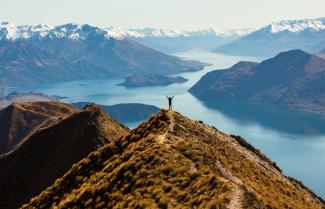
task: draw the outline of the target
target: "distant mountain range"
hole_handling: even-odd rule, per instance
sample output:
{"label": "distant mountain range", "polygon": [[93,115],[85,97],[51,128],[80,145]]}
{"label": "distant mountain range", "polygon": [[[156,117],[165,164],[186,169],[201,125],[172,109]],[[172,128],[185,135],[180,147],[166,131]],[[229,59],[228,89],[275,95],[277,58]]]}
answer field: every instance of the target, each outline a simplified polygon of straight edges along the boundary
{"label": "distant mountain range", "polygon": [[230,43],[217,47],[215,51],[225,53],[239,55],[266,56],[272,56],[283,51],[294,49],[301,49],[311,53],[314,53],[325,48],[325,18],[319,18],[315,19],[291,20],[273,22],[271,24]]}
{"label": "distant mountain range", "polygon": [[218,70],[210,72],[203,76],[189,91],[197,97],[206,102],[229,100],[242,100],[265,104],[274,105],[304,111],[325,114],[325,60],[315,55],[310,54],[300,50],[290,50],[292,51],[283,52],[272,58],[259,63],[249,62],[240,62],[228,69],[224,70]]}
{"label": "distant mountain range", "polygon": [[210,28],[198,30],[174,30],[159,28],[152,28],[132,29],[128,29],[110,28],[111,31],[114,31],[115,34],[119,34],[125,36],[125,37],[142,38],[150,38],[148,37],[155,38],[161,38],[166,37],[164,38],[170,37],[168,38],[183,37],[206,37],[211,36],[222,37],[226,38],[227,37],[238,37],[246,35],[255,30],[249,28],[243,29],[221,30],[220,29]]}
{"label": "distant mountain range", "polygon": [[[121,40],[128,38],[146,46],[164,52],[171,53],[199,48],[212,48],[230,42],[246,35],[254,31],[255,30],[250,28],[244,29],[220,30],[218,29],[210,28],[199,30],[173,30],[158,28],[127,29],[114,27],[101,28],[95,27],[96,33],[88,30],[80,30],[80,28],[85,26],[73,24],[68,24],[54,27],[50,25],[23,25],[17,26],[7,22],[3,22],[0,26],[0,40],[24,40],[31,39],[35,40],[44,39],[64,39],[85,40],[92,34],[100,33],[108,39],[112,38]],[[88,25],[87,25],[89,27],[93,27]]]}
{"label": "distant mountain range", "polygon": [[130,75],[150,73],[167,74],[188,71],[195,71],[203,68],[204,64],[194,61],[186,61],[157,51],[144,46],[133,41],[112,31],[88,25],[83,25],[69,24],[53,27],[44,25],[34,26],[18,26],[8,23],[2,23],[0,26],[0,87],[34,84],[35,83],[45,83],[81,79],[86,79],[107,78],[116,76],[123,77]]}
{"label": "distant mountain range", "polygon": [[114,33],[122,35],[138,42],[149,47],[156,49],[163,52],[172,53],[186,51],[194,49],[212,49],[223,44],[228,43],[246,35],[254,31],[254,29],[223,30],[211,28],[199,30],[188,31],[184,30],[172,30],[157,28],[130,29],[110,28]]}

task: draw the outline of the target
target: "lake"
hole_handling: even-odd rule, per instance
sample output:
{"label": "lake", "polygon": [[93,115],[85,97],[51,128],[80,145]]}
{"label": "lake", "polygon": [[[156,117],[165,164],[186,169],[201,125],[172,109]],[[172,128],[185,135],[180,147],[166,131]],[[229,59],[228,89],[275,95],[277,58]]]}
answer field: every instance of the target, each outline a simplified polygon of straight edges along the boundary
{"label": "lake", "polygon": [[[25,87],[10,88],[9,92],[13,91],[24,92],[35,91],[44,93],[50,95],[57,95],[67,97],[63,102],[80,102],[84,101],[107,105],[122,103],[136,102],[150,104],[160,107],[167,107],[167,103],[164,94],[175,95],[174,104],[174,109],[179,112],[193,119],[201,120],[208,124],[213,125],[223,132],[231,134],[240,135],[278,164],[285,174],[302,181],[319,195],[325,198],[325,168],[324,164],[325,160],[325,118],[317,115],[291,111],[262,105],[256,105],[240,102],[231,102],[215,101],[207,104],[200,101],[186,91],[194,84],[207,72],[213,70],[227,68],[239,61],[243,60],[250,61],[259,61],[264,58],[230,56],[208,52],[201,49],[174,54],[182,58],[194,59],[213,64],[201,71],[192,73],[186,73],[178,74],[190,80],[188,82],[180,84],[175,84],[165,87],[146,87],[134,89],[128,89],[122,86],[117,86],[117,84],[123,82],[123,79],[85,80],[59,83],[44,85],[36,85]],[[133,122],[126,125],[133,127],[138,124]]]}

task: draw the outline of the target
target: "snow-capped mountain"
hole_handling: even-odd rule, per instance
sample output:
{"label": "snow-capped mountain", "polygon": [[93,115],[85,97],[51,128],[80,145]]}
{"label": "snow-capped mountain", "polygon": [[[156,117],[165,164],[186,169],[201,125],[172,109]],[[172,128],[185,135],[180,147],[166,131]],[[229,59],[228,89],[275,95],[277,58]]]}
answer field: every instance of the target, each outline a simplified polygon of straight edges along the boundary
{"label": "snow-capped mountain", "polygon": [[8,23],[2,23],[0,27],[0,88],[3,87],[44,83],[57,82],[70,80],[121,77],[132,75],[151,73],[166,75],[174,73],[199,70],[206,65],[200,62],[183,60],[176,57],[165,54],[147,47],[127,38],[113,30],[100,28],[89,25],[66,24],[54,27],[46,25],[28,26],[18,26]]}
{"label": "snow-capped mountain", "polygon": [[86,24],[82,25],[69,23],[69,24],[60,25],[55,27],[48,25],[25,25],[17,26],[8,22],[4,22],[0,24],[0,40],[13,40],[30,39],[37,38],[35,39],[58,38],[64,38],[69,39],[84,40],[92,36],[101,36],[107,38],[123,39],[124,37],[120,34],[113,30],[105,29],[93,26]]}
{"label": "snow-capped mountain", "polygon": [[286,31],[289,32],[298,33],[302,32],[306,30],[320,31],[325,29],[325,18],[320,18],[316,19],[309,19],[297,20],[293,20],[279,21],[271,23],[270,25],[266,27],[272,33],[278,33]]}
{"label": "snow-capped mountain", "polygon": [[173,30],[158,28],[127,29],[117,28],[108,28],[116,33],[129,38],[149,47],[162,51],[169,53],[184,51],[200,48],[207,49],[211,49],[216,46],[228,43],[250,33],[254,31],[253,29],[226,30],[222,30],[211,28],[199,30]]}
{"label": "snow-capped mountain", "polygon": [[70,23],[68,24],[60,25],[55,27],[50,25],[21,25],[17,26],[11,23],[7,22],[2,22],[0,25],[0,39],[16,40],[18,39],[41,38],[47,38],[45,37],[55,38],[85,39],[93,33],[101,34],[109,38],[111,37],[116,38],[130,37],[135,38],[156,38],[169,37],[169,38],[182,37],[214,36],[221,37],[243,36],[255,31],[249,28],[245,29],[221,30],[213,28],[209,28],[200,30],[174,30],[158,28],[127,29],[121,28],[110,27],[106,28],[101,28],[93,26],[86,24],[83,25]]}
{"label": "snow-capped mountain", "polygon": [[246,28],[248,29],[241,29],[235,30],[237,29],[229,30],[222,30],[213,28],[209,28],[200,30],[174,30],[159,28],[150,28],[134,29],[112,28],[108,28],[111,30],[123,35],[127,37],[138,38],[161,38],[166,37],[170,38],[183,37],[213,36],[222,37],[239,36],[243,36],[248,34],[254,31],[254,29]]}
{"label": "snow-capped mountain", "polygon": [[322,49],[325,48],[325,18],[318,18],[314,19],[292,20],[279,21],[274,22],[256,31],[230,43],[218,47],[215,51],[232,54],[260,56],[271,56],[283,51],[294,49],[301,49],[313,53]]}
{"label": "snow-capped mountain", "polygon": [[114,27],[100,28],[86,24],[82,25],[71,23],[57,26],[43,25],[23,25],[17,26],[8,22],[4,22],[0,24],[0,40],[24,40],[31,39],[35,40],[46,39],[62,39],[85,40],[95,36],[107,39],[113,38],[116,39],[121,39],[128,38],[154,49],[170,53],[181,51],[190,50],[196,48],[212,48],[216,46],[230,42],[250,33],[254,31],[253,29],[226,30],[222,30],[211,28],[199,30],[173,30],[158,28],[127,29]]}

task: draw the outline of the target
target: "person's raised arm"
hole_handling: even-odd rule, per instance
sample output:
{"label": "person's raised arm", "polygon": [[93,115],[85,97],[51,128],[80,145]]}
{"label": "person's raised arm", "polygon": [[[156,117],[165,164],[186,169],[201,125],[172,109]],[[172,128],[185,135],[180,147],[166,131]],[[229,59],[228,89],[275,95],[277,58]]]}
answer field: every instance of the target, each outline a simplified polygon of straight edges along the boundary
{"label": "person's raised arm", "polygon": [[172,97],[173,100],[174,96],[174,94]]}

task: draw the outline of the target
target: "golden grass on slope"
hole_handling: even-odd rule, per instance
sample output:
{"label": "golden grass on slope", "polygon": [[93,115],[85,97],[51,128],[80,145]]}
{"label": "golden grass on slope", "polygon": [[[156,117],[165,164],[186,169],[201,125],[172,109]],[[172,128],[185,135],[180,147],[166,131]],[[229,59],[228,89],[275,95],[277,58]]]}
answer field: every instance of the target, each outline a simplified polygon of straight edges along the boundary
{"label": "golden grass on slope", "polygon": [[86,158],[73,166],[71,170],[62,178],[56,181],[54,185],[46,190],[28,204],[22,208],[61,208],[64,206],[68,208],[181,208],[195,207],[204,208],[219,208],[223,205],[225,206],[229,200],[227,198],[231,189],[225,182],[219,180],[217,176],[206,166],[200,166],[193,170],[188,167],[194,163],[182,155],[174,152],[162,144],[155,143],[157,135],[162,134],[167,130],[169,121],[165,114],[159,113],[155,118],[151,118],[148,123],[142,124],[129,135],[116,141],[105,147],[97,151],[92,153]]}
{"label": "golden grass on slope", "polygon": [[132,131],[128,136],[120,138],[101,149],[92,153],[86,158],[73,166],[71,170],[67,173],[52,186],[26,204],[22,208],[162,208],[227,208],[236,194],[235,190],[240,190],[237,205],[243,208],[252,208],[265,209],[270,208],[321,209],[324,205],[307,190],[294,183],[279,171],[270,160],[252,149],[248,149],[248,145],[243,146],[233,138],[199,122],[192,121],[174,112],[162,111]]}
{"label": "golden grass on slope", "polygon": [[8,152],[12,149],[18,144],[26,137],[32,133],[39,128],[47,126],[56,122],[67,116],[77,112],[77,110],[67,104],[56,102],[43,102],[23,103],[19,103],[15,102],[10,105],[4,109],[0,111],[0,155]]}
{"label": "golden grass on slope", "polygon": [[53,184],[55,180],[63,176],[71,167],[75,163],[86,157],[88,154],[102,146],[109,143],[120,136],[124,136],[129,133],[128,129],[118,124],[105,113],[96,107],[90,107],[82,111],[79,111],[55,123],[37,130],[28,137],[18,146],[10,152],[5,155],[0,156],[0,209],[13,209],[17,208],[45,189]]}
{"label": "golden grass on slope", "polygon": [[183,126],[175,125],[175,136],[185,136],[184,140],[174,146],[189,158],[196,162],[200,162],[212,168],[215,168],[217,172],[220,171],[215,165],[221,162],[222,167],[242,181],[246,189],[246,206],[249,208],[254,208],[253,203],[258,204],[257,208],[290,208],[295,209],[316,208],[320,209],[324,206],[319,199],[307,190],[283,175],[280,170],[275,164],[254,148],[248,149],[248,145],[242,146],[244,142],[242,140],[240,143],[232,137],[213,129],[199,123],[194,123],[177,114],[175,116],[177,123]]}

